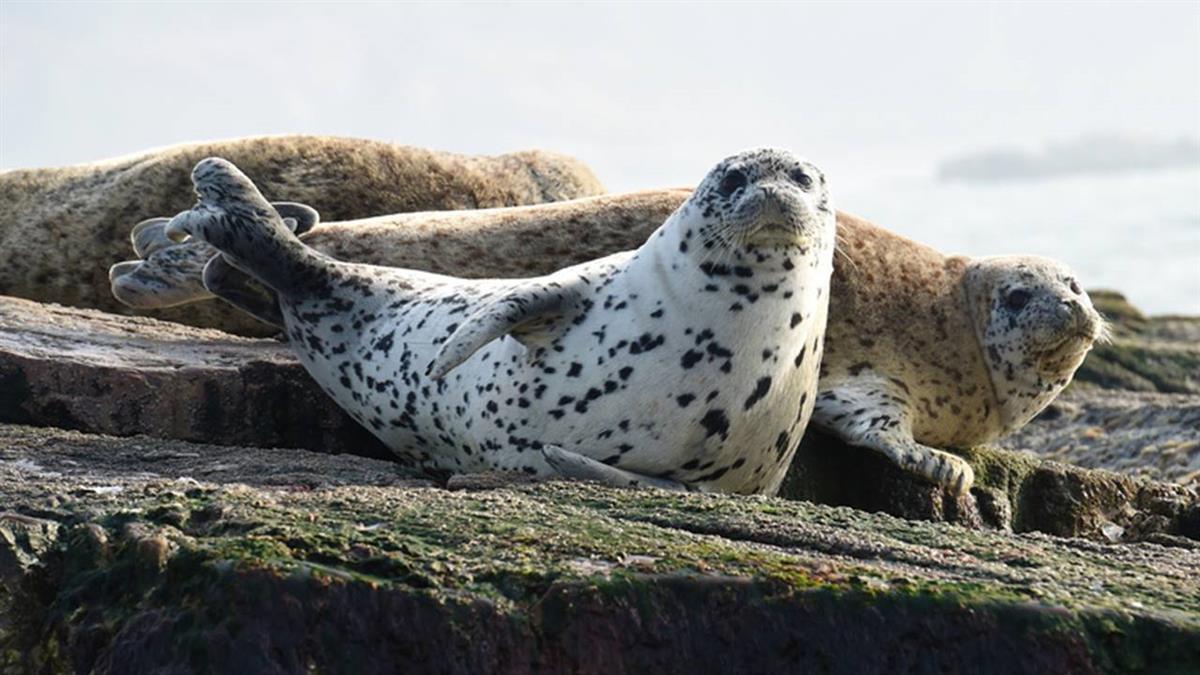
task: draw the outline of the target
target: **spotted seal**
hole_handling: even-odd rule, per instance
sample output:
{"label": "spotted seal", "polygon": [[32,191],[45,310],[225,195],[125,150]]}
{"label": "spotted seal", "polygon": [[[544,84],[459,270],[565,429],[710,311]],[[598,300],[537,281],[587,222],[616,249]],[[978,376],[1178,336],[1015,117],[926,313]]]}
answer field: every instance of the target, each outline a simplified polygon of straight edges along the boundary
{"label": "spotted seal", "polygon": [[814,407],[836,231],[825,178],[816,166],[779,149],[740,152],[718,164],[689,198],[640,247],[532,279],[473,281],[415,271],[341,262],[305,247],[248,179],[229,162],[213,157],[199,162],[192,174],[200,204],[172,219],[164,231],[169,238],[195,237],[220,250],[204,272],[222,284],[244,272],[279,295],[278,310],[291,344],[309,373],[332,398],[400,455],[425,469],[456,472],[497,469],[598,478],[621,484],[646,484],[711,491],[772,494],[778,489]]}
{"label": "spotted seal", "polygon": [[1104,335],[1104,324],[1075,275],[1065,264],[1037,256],[952,257],[844,213],[838,220],[839,249],[845,253],[836,266],[831,293],[831,312],[814,423],[849,443],[878,450],[902,468],[964,493],[973,483],[973,471],[965,460],[941,450],[987,443],[1023,426],[1063,390],[1095,341]]}
{"label": "spotted seal", "polygon": [[[838,247],[831,287],[829,326],[813,423],[848,442],[874,448],[914,473],[962,492],[974,481],[970,465],[943,450],[987,443],[1022,426],[1063,389],[1104,327],[1075,274],[1062,264],[1036,257],[972,258],[946,255],[847,213],[837,213]],[[683,190],[660,190],[509,209],[399,215],[320,225],[304,236],[307,243],[339,258],[383,265],[501,276],[544,271],[565,259],[600,256],[637,245],[691,193]],[[201,282],[201,268],[216,251],[202,242],[174,244],[163,238],[161,223],[149,229],[169,252],[191,260],[186,272],[164,266],[155,256],[127,263],[114,283],[114,294],[141,293],[140,302],[155,303],[160,283],[188,301],[211,297]],[[258,314],[270,313],[274,301],[260,294]]]}

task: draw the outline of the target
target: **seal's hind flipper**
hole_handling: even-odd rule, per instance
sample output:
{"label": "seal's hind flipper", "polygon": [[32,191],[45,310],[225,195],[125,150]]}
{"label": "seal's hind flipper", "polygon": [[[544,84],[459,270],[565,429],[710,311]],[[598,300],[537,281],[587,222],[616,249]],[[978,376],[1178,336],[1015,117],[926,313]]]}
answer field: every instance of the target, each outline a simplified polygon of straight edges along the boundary
{"label": "seal's hind flipper", "polygon": [[556,336],[563,323],[583,307],[585,295],[592,288],[580,280],[556,280],[552,276],[529,281],[489,302],[468,317],[441,346],[428,367],[428,377],[439,379],[465,361],[480,348],[495,339],[509,334],[527,347],[536,346],[539,341],[549,342]]}
{"label": "seal's hind flipper", "polygon": [[281,329],[285,327],[277,296],[246,273],[229,264],[222,255],[217,254],[207,263],[203,270],[203,282],[206,289],[219,298],[262,321]]}
{"label": "seal's hind flipper", "polygon": [[[146,259],[154,253],[167,247],[181,245],[166,235],[166,228],[172,219],[165,217],[155,217],[138,222],[131,231],[130,238],[135,253],[139,258]],[[319,214],[313,207],[297,202],[272,202],[271,205],[283,221],[284,225],[296,235],[307,233],[320,222]]]}
{"label": "seal's hind flipper", "polygon": [[135,253],[139,258],[146,259],[155,252],[169,246],[178,245],[166,236],[165,229],[171,218],[160,217],[144,220],[136,224],[130,234],[131,243]]}
{"label": "seal's hind flipper", "polygon": [[320,217],[318,211],[312,207],[302,203],[286,202],[271,202],[271,205],[283,220],[285,224],[292,232],[298,236],[308,232],[320,222]]}
{"label": "seal's hind flipper", "polygon": [[553,445],[543,445],[542,452],[548,464],[562,476],[573,479],[593,481],[608,485],[620,487],[650,487],[678,491],[689,491],[688,486],[677,481],[647,476],[615,467]]}
{"label": "seal's hind flipper", "polygon": [[155,248],[145,260],[126,261],[113,265],[109,271],[110,286],[114,297],[123,304],[140,309],[157,309],[175,306],[212,298],[202,283],[202,274],[205,264],[219,252],[205,243],[197,241]]}
{"label": "seal's hind flipper", "polygon": [[233,164],[221,158],[210,157],[199,162],[191,174],[199,202],[195,207],[174,217],[165,229],[165,235],[175,241],[183,241],[189,237],[203,241],[217,248],[226,258],[226,262],[249,274],[273,290],[283,295],[306,294],[319,288],[328,282],[329,260],[304,245],[290,229],[278,212],[262,195],[254,184]]}

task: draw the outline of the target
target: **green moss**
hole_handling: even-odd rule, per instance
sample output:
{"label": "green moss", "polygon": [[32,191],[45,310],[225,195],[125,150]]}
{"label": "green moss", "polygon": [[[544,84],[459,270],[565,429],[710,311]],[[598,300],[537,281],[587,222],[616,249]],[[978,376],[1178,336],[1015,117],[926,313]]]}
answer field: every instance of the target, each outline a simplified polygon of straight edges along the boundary
{"label": "green moss", "polygon": [[1172,344],[1157,344],[1134,340],[1118,339],[1110,344],[1100,344],[1093,348],[1076,374],[1076,381],[1093,383],[1108,388],[1142,391],[1157,391],[1169,393],[1200,393],[1200,350]]}
{"label": "green moss", "polygon": [[[97,644],[108,644],[134,618],[153,608],[177,643],[202,662],[214,631],[237,637],[242,622],[257,620],[235,607],[273,607],[282,587],[301,604],[335,593],[402,593],[426,600],[455,621],[475,621],[479,601],[548,640],[555,639],[556,615],[571,615],[582,592],[590,606],[624,608],[648,623],[663,612],[664,592],[678,605],[704,604],[713,592],[728,594],[730,606],[827,613],[853,623],[864,611],[925,619],[952,612],[993,618],[1019,638],[1078,642],[1115,669],[1141,663],[1164,640],[1178,650],[1183,636],[1200,637],[1200,566],[1195,561],[1171,568],[1166,556],[1036,538],[1028,539],[787,500],[610,489],[581,484],[553,483],[469,493],[439,490],[354,487],[287,493],[240,489],[130,495],[108,515],[86,510],[111,542],[107,556],[86,548],[85,536],[65,537],[45,569],[45,617],[37,632],[5,637],[8,648],[37,654],[41,664],[65,664],[56,648],[56,630],[85,630]],[[990,484],[1012,488],[1030,468],[1023,460],[978,449],[970,455]],[[172,547],[162,566],[151,564],[164,541]],[[153,520],[164,513],[178,526]],[[65,511],[84,505],[67,500]]]}

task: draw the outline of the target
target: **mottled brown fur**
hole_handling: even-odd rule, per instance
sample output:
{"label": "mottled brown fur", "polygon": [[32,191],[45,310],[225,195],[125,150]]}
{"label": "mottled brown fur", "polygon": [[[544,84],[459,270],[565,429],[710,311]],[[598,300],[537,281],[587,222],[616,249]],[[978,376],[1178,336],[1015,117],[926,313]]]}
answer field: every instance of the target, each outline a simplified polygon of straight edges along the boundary
{"label": "mottled brown fur", "polygon": [[[834,381],[841,376],[856,377],[865,370],[885,365],[891,375],[903,381],[921,414],[913,418],[913,434],[920,442],[938,447],[961,447],[978,443],[998,422],[998,413],[962,282],[970,258],[944,255],[937,250],[888,231],[858,217],[842,213],[838,217],[839,249],[831,291],[831,312],[821,377]],[[938,395],[927,395],[921,389],[937,390]]]}
{"label": "mottled brown fur", "polygon": [[[130,225],[148,217],[173,214],[190,207],[194,200],[188,174],[199,159],[218,154],[240,165],[268,196],[286,195],[316,207],[327,220],[342,220],[380,214],[434,210],[472,209],[542,203],[599,194],[604,191],[592,172],[576,159],[535,150],[491,157],[465,156],[365,140],[312,136],[279,136],[187,144],[94,163],[59,168],[11,170],[0,175],[0,294],[122,312],[130,311],[112,298],[106,273],[108,266],[128,257]],[[215,325],[204,317],[189,321],[196,309],[157,311],[156,316],[204,325]]]}

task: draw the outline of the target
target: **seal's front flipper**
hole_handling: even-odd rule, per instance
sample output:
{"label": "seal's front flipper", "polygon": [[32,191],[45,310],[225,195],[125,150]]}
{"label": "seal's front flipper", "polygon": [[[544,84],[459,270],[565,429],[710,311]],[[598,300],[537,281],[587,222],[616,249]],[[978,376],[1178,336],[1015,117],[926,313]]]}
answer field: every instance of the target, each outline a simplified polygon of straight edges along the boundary
{"label": "seal's front flipper", "polygon": [[542,452],[548,464],[562,476],[579,480],[587,480],[618,487],[650,487],[678,491],[688,491],[686,484],[667,479],[652,477],[617,468],[553,445],[543,445]]}
{"label": "seal's front flipper", "polygon": [[885,381],[864,374],[859,380],[831,384],[830,389],[821,392],[818,396],[812,418],[813,424],[830,432],[849,444],[876,450],[905,471],[916,474],[957,494],[965,494],[974,482],[973,469],[964,459],[943,451],[917,443],[912,436],[907,404],[901,392]]}
{"label": "seal's front flipper", "polygon": [[508,334],[529,348],[552,342],[569,319],[585,305],[585,297],[591,288],[582,280],[562,280],[549,277],[529,281],[492,300],[469,316],[441,346],[428,368],[428,376],[438,380],[466,360],[479,349],[491,341]]}
{"label": "seal's front flipper", "polygon": [[216,296],[260,320],[281,329],[285,327],[284,320],[279,307],[278,298],[274,293],[247,274],[229,264],[222,255],[218,254],[211,259],[203,269],[203,282],[206,289]]}
{"label": "seal's front flipper", "polygon": [[874,449],[884,454],[890,460],[904,470],[918,475],[947,489],[956,494],[964,494],[970,490],[974,480],[973,469],[964,459],[943,451],[919,444],[906,433],[892,432],[878,432],[869,434],[853,444]]}

